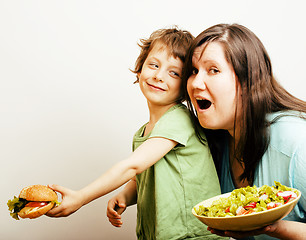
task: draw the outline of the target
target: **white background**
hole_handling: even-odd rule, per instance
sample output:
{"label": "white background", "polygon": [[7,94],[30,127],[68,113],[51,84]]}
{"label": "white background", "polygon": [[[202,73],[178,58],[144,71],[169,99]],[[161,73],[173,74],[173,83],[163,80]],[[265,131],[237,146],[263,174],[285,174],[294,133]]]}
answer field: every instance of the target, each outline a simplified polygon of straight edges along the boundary
{"label": "white background", "polygon": [[47,1],[39,0],[16,1],[12,0],[0,0],[0,188],[0,240],[30,239],[34,240],[47,239],[135,239],[136,207],[129,208],[123,216],[124,226],[120,229],[113,227],[109,224],[105,214],[107,202],[116,192],[110,194],[87,205],[68,218],[54,219],[43,216],[37,219],[16,221],[9,216],[6,203],[24,187],[29,185],[55,183],[77,190],[94,180],[110,167],[130,154],[133,133],[148,120],[146,103],[137,86],[132,84],[136,77],[128,70],[133,67],[139,52],[137,44],[139,38],[147,37],[154,30],[175,25],[188,30],[196,36],[207,27],[219,23],[238,23],[247,26],[262,40],[270,55],[275,75],[284,87],[294,95],[305,100],[305,62],[306,50],[305,27],[306,19],[303,1],[265,0],[210,1],[178,0],[132,0],[128,1],[58,0]]}

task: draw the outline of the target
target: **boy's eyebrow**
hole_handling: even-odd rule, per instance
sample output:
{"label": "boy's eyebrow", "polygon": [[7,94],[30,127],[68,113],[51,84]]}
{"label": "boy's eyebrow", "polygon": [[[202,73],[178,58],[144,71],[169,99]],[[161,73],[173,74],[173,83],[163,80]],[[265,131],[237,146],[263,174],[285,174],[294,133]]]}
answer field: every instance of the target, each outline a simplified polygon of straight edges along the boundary
{"label": "boy's eyebrow", "polygon": [[[182,70],[183,66],[183,64],[181,60],[174,57],[175,56],[170,56],[169,59],[173,58],[175,61],[179,61],[177,63],[173,63],[169,60],[170,61],[166,61],[169,63],[169,67],[174,68],[178,68],[176,69]],[[158,62],[160,62],[160,60],[154,56],[149,56],[148,55],[147,60],[152,60],[150,61],[154,60]],[[179,63],[182,63],[182,66],[178,66]]]}
{"label": "boy's eyebrow", "polygon": [[183,67],[181,66],[174,65],[170,65],[171,68],[175,68],[181,70],[182,70]]}
{"label": "boy's eyebrow", "polygon": [[158,60],[158,58],[156,56],[152,55],[150,56],[149,54],[146,59],[154,59]]}

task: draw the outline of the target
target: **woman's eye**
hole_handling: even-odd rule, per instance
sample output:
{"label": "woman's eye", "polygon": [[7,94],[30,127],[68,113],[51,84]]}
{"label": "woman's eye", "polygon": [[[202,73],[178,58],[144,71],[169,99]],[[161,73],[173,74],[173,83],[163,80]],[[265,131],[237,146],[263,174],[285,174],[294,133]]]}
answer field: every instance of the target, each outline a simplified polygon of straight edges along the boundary
{"label": "woman's eye", "polygon": [[216,68],[210,68],[209,71],[209,73],[214,74],[220,73],[218,72],[220,71]]}
{"label": "woman's eye", "polygon": [[193,75],[198,73],[198,69],[194,68],[193,67],[192,73]]}

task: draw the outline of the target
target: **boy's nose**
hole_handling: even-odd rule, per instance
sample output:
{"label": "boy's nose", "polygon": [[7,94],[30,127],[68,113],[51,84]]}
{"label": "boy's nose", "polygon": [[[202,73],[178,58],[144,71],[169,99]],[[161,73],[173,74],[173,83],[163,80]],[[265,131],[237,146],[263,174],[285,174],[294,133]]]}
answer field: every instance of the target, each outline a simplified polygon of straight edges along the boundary
{"label": "boy's nose", "polygon": [[158,71],[157,70],[154,76],[154,79],[157,81],[163,81],[163,74],[161,70]]}

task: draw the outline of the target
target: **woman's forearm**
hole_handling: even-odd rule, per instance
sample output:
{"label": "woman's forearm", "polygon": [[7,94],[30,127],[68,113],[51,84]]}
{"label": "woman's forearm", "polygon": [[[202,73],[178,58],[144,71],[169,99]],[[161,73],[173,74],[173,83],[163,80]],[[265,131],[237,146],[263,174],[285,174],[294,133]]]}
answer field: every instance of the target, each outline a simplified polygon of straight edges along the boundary
{"label": "woman's forearm", "polygon": [[300,240],[305,240],[306,238],[306,224],[304,223],[293,221],[288,221],[282,220],[270,226],[272,227],[271,228],[268,232],[267,234],[272,237],[274,237],[280,239]]}

